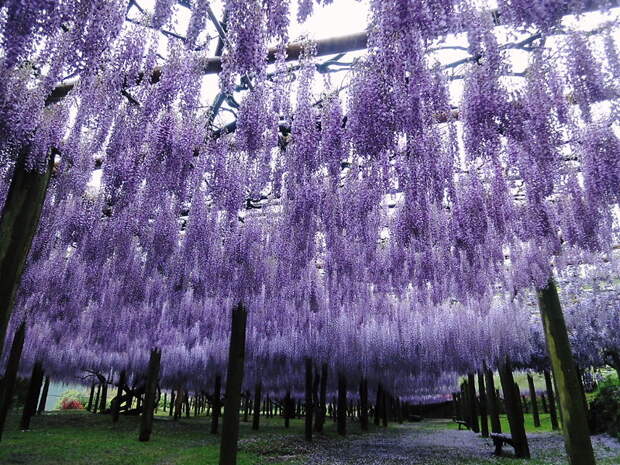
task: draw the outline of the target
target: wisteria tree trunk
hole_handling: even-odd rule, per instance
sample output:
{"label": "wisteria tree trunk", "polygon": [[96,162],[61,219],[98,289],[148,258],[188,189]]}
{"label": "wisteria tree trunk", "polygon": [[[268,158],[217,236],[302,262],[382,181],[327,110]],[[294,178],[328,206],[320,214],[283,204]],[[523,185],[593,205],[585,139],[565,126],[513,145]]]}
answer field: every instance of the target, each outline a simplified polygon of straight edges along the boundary
{"label": "wisteria tree trunk", "polygon": [[94,381],[91,385],[90,393],[88,403],[86,409],[86,410],[91,411],[92,409],[94,397],[95,389],[95,384]]}
{"label": "wisteria tree trunk", "polygon": [[13,340],[2,383],[2,388],[0,391],[0,441],[1,439],[5,423],[13,398],[18,370],[25,338],[25,322],[22,322],[14,335]]}
{"label": "wisteria tree trunk", "polygon": [[533,419],[535,428],[541,426],[538,407],[535,387],[533,378],[528,372],[527,377],[530,396],[530,400],[532,408]]}
{"label": "wisteria tree trunk", "polygon": [[211,434],[217,434],[219,427],[219,419],[221,412],[221,377],[218,373],[215,378],[215,382],[214,391],[212,402],[212,409],[211,428],[210,430]]}
{"label": "wisteria tree trunk", "polygon": [[226,392],[220,449],[220,465],[236,465],[237,447],[239,432],[239,422],[241,394],[244,372],[245,350],[247,311],[240,302],[233,310],[227,373],[226,382]]}
{"label": "wisteria tree trunk", "polygon": [[544,370],[544,375],[546,387],[547,395],[547,401],[548,407],[552,428],[554,430],[558,430],[559,426],[556,407],[556,403],[554,391],[553,384],[549,370]]}
{"label": "wisteria tree trunk", "polygon": [[319,433],[323,431],[323,426],[325,421],[326,415],[327,375],[328,377],[328,367],[326,363],[323,363],[321,367],[321,371],[319,391],[319,398],[318,407],[316,413],[315,431]]}
{"label": "wisteria tree trunk", "polygon": [[481,370],[478,373],[479,398],[480,422],[481,437],[489,437],[489,433],[487,411],[488,407],[487,398],[485,389],[484,376]]}
{"label": "wisteria tree trunk", "polygon": [[515,445],[515,455],[519,458],[530,458],[530,452],[524,425],[524,421],[519,392],[514,381],[511,364],[507,357],[504,362],[499,367],[499,371],[507,414],[511,432],[512,439]]}
{"label": "wisteria tree trunk", "polygon": [[28,430],[30,427],[30,422],[32,417],[35,413],[44,373],[43,372],[42,361],[36,361],[33,367],[25,402],[19,427],[22,430]]}
{"label": "wisteria tree trunk", "polygon": [[41,415],[44,412],[47,399],[49,390],[50,383],[50,379],[48,375],[46,378],[45,376],[45,381],[39,402],[39,405],[37,411],[37,415]]}
{"label": "wisteria tree trunk", "polygon": [[381,414],[381,405],[382,391],[382,387],[380,383],[377,388],[375,403],[374,414],[374,422],[375,426],[379,426],[380,422]]}
{"label": "wisteria tree trunk", "polygon": [[312,441],[313,423],[314,405],[313,400],[313,366],[311,358],[307,357],[305,360],[305,432],[304,436],[306,441]]}
{"label": "wisteria tree trunk", "polygon": [[468,373],[468,380],[467,384],[468,388],[468,394],[469,398],[468,401],[470,408],[471,428],[473,432],[478,433],[480,432],[479,422],[478,421],[477,404],[475,383],[475,375],[472,373]]}
{"label": "wisteria tree trunk", "polygon": [[572,355],[566,326],[559,298],[554,280],[550,278],[546,286],[538,291],[539,304],[546,338],[547,347],[557,388],[557,392],[563,421],[563,432],[570,465],[594,465],[595,461],[588,424],[586,409],[581,392],[576,366]]}
{"label": "wisteria tree trunk", "polygon": [[149,441],[152,431],[154,410],[155,398],[159,375],[161,356],[160,349],[156,348],[151,350],[144,396],[143,409],[141,420],[141,424],[139,437],[139,441],[144,442]]}
{"label": "wisteria tree trunk", "polygon": [[486,393],[487,403],[491,424],[491,431],[494,433],[501,433],[501,424],[499,416],[499,406],[494,381],[493,372],[487,368],[485,363],[484,371],[486,382]]}
{"label": "wisteria tree trunk", "polygon": [[13,304],[33,238],[38,226],[41,212],[45,199],[48,185],[51,176],[54,156],[51,154],[45,173],[40,173],[36,170],[26,171],[24,166],[25,160],[29,153],[30,147],[24,147],[21,152],[16,164],[11,182],[0,219],[0,356],[4,344],[7,328],[12,311]]}

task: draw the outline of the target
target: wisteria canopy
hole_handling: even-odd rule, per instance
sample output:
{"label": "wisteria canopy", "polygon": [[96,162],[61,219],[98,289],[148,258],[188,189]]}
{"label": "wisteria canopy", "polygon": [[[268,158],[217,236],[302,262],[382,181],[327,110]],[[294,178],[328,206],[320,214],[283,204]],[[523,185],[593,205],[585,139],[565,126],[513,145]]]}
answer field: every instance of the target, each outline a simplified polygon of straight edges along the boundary
{"label": "wisteria canopy", "polygon": [[[620,188],[620,70],[616,0],[367,0],[368,24],[364,33],[333,41],[290,36],[290,24],[301,25],[332,0],[159,0],[155,1],[1,0],[0,5],[0,206],[4,203],[16,170],[52,172],[43,210],[13,307],[2,354],[6,361],[14,331],[25,320],[28,329],[20,371],[27,375],[38,360],[53,379],[74,381],[91,369],[113,380],[123,370],[134,379],[144,376],[151,348],[161,348],[161,388],[200,391],[226,372],[231,308],[240,301],[248,308],[245,386],[261,381],[264,389],[278,395],[303,388],[303,360],[309,357],[352,380],[367,379],[410,399],[451,393],[458,377],[509,357],[516,365],[537,369],[549,366],[535,293],[554,276],[558,283],[574,354],[579,366],[601,366],[620,351],[620,272],[617,255]],[[340,52],[331,43],[347,44]]]}

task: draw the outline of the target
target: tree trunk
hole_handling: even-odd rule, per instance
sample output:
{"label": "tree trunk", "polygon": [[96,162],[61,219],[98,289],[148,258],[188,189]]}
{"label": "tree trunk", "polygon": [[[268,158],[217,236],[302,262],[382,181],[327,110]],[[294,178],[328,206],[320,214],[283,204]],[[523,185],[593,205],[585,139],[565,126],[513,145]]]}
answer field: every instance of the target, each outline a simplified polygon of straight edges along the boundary
{"label": "tree trunk", "polygon": [[312,361],[308,356],[305,359],[305,431],[304,437],[306,441],[312,441],[313,417],[314,412],[313,393],[313,370]]}
{"label": "tree trunk", "polygon": [[221,412],[221,377],[218,373],[215,378],[214,394],[213,395],[212,407],[211,430],[210,429],[211,434],[217,434],[219,425],[219,419]]}
{"label": "tree trunk", "polygon": [[478,375],[479,399],[479,403],[481,430],[481,437],[489,437],[489,433],[487,413],[487,402],[483,372],[479,370]]}
{"label": "tree trunk", "polygon": [[489,415],[491,422],[491,431],[494,433],[501,434],[501,424],[499,416],[499,405],[495,387],[493,373],[484,364],[484,370],[486,382],[486,395]]}
{"label": "tree trunk", "polygon": [[36,361],[33,367],[26,398],[20,423],[20,430],[28,430],[30,427],[30,423],[32,416],[36,413],[37,403],[43,378],[43,370],[41,361]]}
{"label": "tree trunk", "polygon": [[124,387],[126,383],[126,371],[122,370],[119,375],[119,381],[117,393],[116,397],[112,405],[112,419],[113,423],[117,423],[119,419],[120,414],[121,400]]}
{"label": "tree trunk", "polygon": [[258,381],[255,386],[253,417],[252,430],[259,430],[260,418],[261,396],[262,386],[260,381]]}
{"label": "tree trunk", "polygon": [[378,384],[376,395],[376,398],[374,412],[374,422],[375,426],[379,426],[380,422],[381,414],[381,407],[382,389],[382,385]]}
{"label": "tree trunk", "polygon": [[245,399],[244,417],[243,422],[247,422],[249,421],[249,417],[250,403],[251,403],[250,398],[250,392],[246,390]]}
{"label": "tree trunk", "polygon": [[387,427],[388,425],[389,406],[388,403],[389,395],[386,391],[386,390],[382,388],[381,404],[381,408],[382,420],[383,427]]}
{"label": "tree trunk", "polygon": [[347,396],[347,381],[344,373],[338,373],[338,396],[337,419],[337,430],[338,434],[343,436],[346,435]]}
{"label": "tree trunk", "polygon": [[25,338],[25,322],[22,322],[14,335],[8,360],[6,366],[5,372],[2,381],[2,388],[0,391],[0,440],[1,440],[7,415],[11,406],[14,394],[16,380],[24,342]]}
{"label": "tree trunk", "polygon": [[156,348],[151,350],[144,396],[143,409],[141,420],[141,424],[139,437],[139,441],[144,442],[149,441],[152,432],[154,409],[155,399],[155,395],[158,383],[161,357],[160,349]]}
{"label": "tree trunk", "polygon": [[533,419],[535,428],[541,426],[535,389],[534,382],[532,377],[528,372],[527,377],[528,382],[530,397],[530,401],[532,409]]}
{"label": "tree trunk", "polygon": [[36,170],[26,171],[24,167],[26,159],[30,152],[29,145],[21,150],[17,161],[0,219],[0,356],[4,346],[6,333],[15,297],[30,248],[39,223],[41,211],[44,203],[54,160],[54,153],[50,155],[44,173],[40,173]]}
{"label": "tree trunk", "polygon": [[94,404],[93,405],[92,413],[96,414],[98,410],[100,396],[102,387],[101,383],[99,383],[97,389],[95,400]]}
{"label": "tree trunk", "polygon": [[505,405],[511,432],[512,439],[515,445],[515,456],[518,458],[530,458],[529,447],[525,431],[523,414],[520,399],[520,394],[514,381],[511,364],[507,356],[505,362],[499,366],[499,371],[504,397]]}
{"label": "tree trunk", "polygon": [[360,382],[359,390],[360,390],[360,426],[362,431],[368,431],[369,424],[368,413],[368,383],[366,378],[362,378]]}
{"label": "tree trunk", "polygon": [[568,458],[571,465],[595,465],[595,460],[591,442],[586,411],[582,396],[576,369],[571,350],[566,327],[555,283],[551,277],[546,287],[538,290],[539,304],[545,332],[547,347],[556,383],[560,406],[563,415],[563,431]]}
{"label": "tree trunk", "polygon": [[290,394],[290,390],[287,390],[284,400],[284,410],[285,428],[289,428],[290,424],[290,420],[292,408],[291,404],[292,402]]}
{"label": "tree trunk", "polygon": [[236,465],[239,431],[239,421],[241,394],[244,372],[245,348],[247,311],[240,302],[233,310],[232,315],[231,333],[226,383],[224,414],[223,418],[222,435],[220,446],[220,465]]}

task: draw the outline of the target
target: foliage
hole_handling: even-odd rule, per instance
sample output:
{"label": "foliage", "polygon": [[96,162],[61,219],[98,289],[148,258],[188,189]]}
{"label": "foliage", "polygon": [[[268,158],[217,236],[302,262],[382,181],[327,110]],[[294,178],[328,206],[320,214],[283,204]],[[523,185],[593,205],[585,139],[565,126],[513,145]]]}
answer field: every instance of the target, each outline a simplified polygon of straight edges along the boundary
{"label": "foliage", "polygon": [[620,384],[615,376],[612,375],[599,384],[598,390],[589,405],[590,409],[590,417],[591,429],[593,433],[607,433],[620,439]]}
{"label": "foliage", "polygon": [[56,408],[61,410],[70,409],[83,409],[86,404],[87,404],[89,397],[85,392],[78,390],[70,389],[65,391],[59,396]]}

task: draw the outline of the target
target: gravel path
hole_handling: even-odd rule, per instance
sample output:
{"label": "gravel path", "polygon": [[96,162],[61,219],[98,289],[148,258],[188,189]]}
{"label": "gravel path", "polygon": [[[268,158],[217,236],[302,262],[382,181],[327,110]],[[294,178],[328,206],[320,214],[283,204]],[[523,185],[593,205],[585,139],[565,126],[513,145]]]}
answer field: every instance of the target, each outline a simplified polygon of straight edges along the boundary
{"label": "gravel path", "polygon": [[[476,464],[507,464],[506,460],[493,456],[492,440],[482,438],[472,432],[444,429],[446,422],[427,422],[417,424],[408,424],[386,433],[377,433],[351,438],[345,441],[331,441],[312,452],[303,463],[307,465],[404,465],[422,464],[429,465]],[[554,465],[563,465],[567,463],[563,447],[562,435],[551,433],[528,434],[532,457],[539,460],[535,463]],[[598,459],[620,458],[620,442],[605,436],[599,436],[592,438]],[[505,447],[506,453],[512,453],[512,448]]]}

